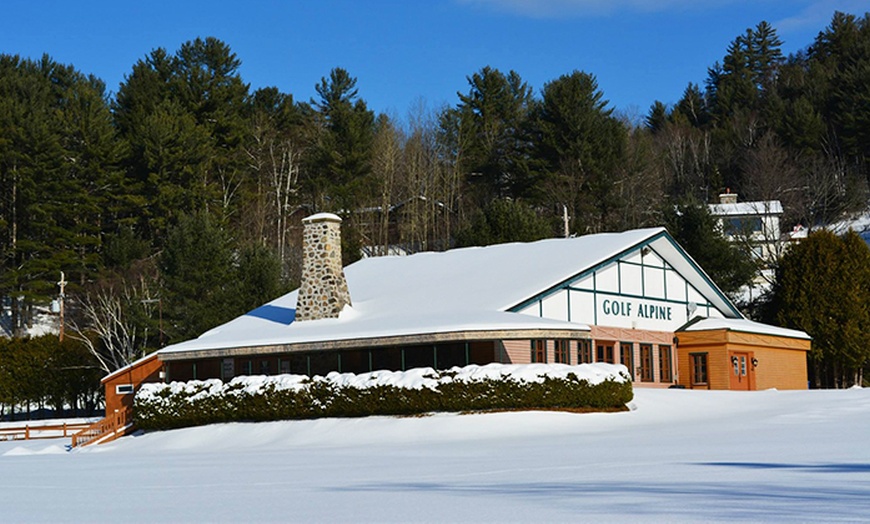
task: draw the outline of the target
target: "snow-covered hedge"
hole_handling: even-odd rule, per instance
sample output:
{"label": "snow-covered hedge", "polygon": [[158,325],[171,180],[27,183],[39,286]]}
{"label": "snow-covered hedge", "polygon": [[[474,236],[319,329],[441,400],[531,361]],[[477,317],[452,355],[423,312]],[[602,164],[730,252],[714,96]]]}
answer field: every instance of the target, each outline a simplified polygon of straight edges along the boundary
{"label": "snow-covered hedge", "polygon": [[222,422],[287,420],[326,417],[351,417],[375,415],[409,415],[433,412],[451,412],[508,409],[562,408],[621,409],[634,397],[625,366],[606,364],[588,364],[573,366],[561,364],[541,364],[519,365],[489,364],[482,366],[475,365],[439,371],[429,368],[412,369],[404,372],[378,371],[358,375],[333,372],[324,377],[296,375],[261,376],[239,376],[226,383],[216,379],[165,384],[146,384],[136,393],[134,414],[137,426],[143,429],[168,429]]}

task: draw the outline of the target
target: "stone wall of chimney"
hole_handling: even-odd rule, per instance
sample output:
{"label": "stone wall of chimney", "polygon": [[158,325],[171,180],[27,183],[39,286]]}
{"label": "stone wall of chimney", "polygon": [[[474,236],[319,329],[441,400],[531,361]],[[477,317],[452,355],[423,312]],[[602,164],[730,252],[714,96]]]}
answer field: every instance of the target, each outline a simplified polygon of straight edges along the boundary
{"label": "stone wall of chimney", "polygon": [[337,318],[345,305],[352,304],[341,262],[340,218],[334,214],[320,213],[303,219],[303,261],[301,287],[298,294],[296,312],[296,321],[316,320],[326,318]]}
{"label": "stone wall of chimney", "polygon": [[719,195],[720,204],[737,204],[738,195],[735,193],[731,193],[729,189],[728,191]]}

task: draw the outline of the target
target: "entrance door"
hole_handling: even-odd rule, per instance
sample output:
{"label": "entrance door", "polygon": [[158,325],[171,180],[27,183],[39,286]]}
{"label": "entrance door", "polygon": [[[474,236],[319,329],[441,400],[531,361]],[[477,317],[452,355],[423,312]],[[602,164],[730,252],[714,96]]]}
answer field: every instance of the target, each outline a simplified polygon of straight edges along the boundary
{"label": "entrance door", "polygon": [[731,351],[729,355],[731,367],[730,376],[730,390],[751,390],[750,377],[748,373],[751,357],[749,353]]}

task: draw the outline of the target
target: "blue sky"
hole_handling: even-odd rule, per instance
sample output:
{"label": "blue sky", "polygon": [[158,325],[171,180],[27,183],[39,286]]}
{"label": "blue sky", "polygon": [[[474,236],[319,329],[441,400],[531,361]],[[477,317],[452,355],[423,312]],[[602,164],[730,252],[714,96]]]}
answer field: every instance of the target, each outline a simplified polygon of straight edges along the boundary
{"label": "blue sky", "polygon": [[303,101],[315,96],[314,85],[334,67],[343,67],[358,79],[359,93],[372,109],[402,118],[421,104],[430,109],[457,102],[456,91],[468,91],[466,77],[488,65],[507,71],[513,69],[538,92],[546,82],[577,69],[594,74],[611,106],[632,116],[643,115],[654,101],[675,102],[689,82],[703,83],[708,67],[723,56],[727,46],[736,36],[765,19],[776,27],[787,54],[805,48],[829,22],[834,10],[860,14],[870,9],[868,0],[397,0],[243,1],[131,1],[5,0],[0,8],[0,52],[38,59],[43,53],[103,79],[114,93],[135,62],[161,46],[173,54],[183,42],[212,35],[226,42],[242,61],[241,76],[253,89],[273,85]]}

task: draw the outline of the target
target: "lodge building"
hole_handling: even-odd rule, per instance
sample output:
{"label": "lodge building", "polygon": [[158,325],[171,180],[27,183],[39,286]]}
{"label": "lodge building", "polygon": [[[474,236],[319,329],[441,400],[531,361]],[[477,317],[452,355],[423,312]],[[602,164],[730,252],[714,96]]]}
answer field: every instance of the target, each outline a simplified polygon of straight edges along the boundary
{"label": "lodge building", "polygon": [[228,380],[237,375],[296,373],[312,376],[336,371],[358,373],[381,369],[401,370],[419,367],[447,368],[469,364],[546,362],[573,364],[599,362],[622,363],[636,386],[717,389],[807,388],[806,354],[811,344],[807,333],[748,321],[665,229],[656,228],[418,254],[364,259],[343,269],[340,263],[339,216],[319,213],[304,220],[303,285],[299,288],[194,339],[167,347],[105,378],[107,414],[131,407],[134,390],[143,382],[217,378]]}

